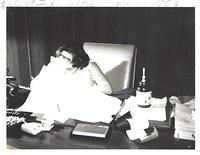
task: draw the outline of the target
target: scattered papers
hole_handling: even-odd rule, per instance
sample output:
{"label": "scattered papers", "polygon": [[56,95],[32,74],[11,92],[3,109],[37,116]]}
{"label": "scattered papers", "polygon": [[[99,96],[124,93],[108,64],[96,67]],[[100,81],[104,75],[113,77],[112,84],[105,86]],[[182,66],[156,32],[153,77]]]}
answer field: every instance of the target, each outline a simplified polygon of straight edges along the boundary
{"label": "scattered papers", "polygon": [[126,100],[125,99],[126,104],[122,110],[121,109],[121,114],[123,114],[129,111],[130,111],[132,116],[135,117],[137,117],[139,119],[144,119],[144,118],[148,120],[152,120],[165,121],[166,119],[166,109],[167,97],[161,98],[163,99],[153,98],[151,100],[151,106],[148,108],[142,108],[137,106],[137,98],[133,96],[131,96],[131,97]]}
{"label": "scattered papers", "polygon": [[138,129],[128,130],[127,133],[128,137],[132,140],[137,140],[135,141],[139,140],[140,143],[144,143],[157,138],[159,137],[159,135],[157,130],[154,126],[154,131],[149,135],[143,130]]}
{"label": "scattered papers", "polygon": [[37,123],[35,122],[27,123],[26,122],[22,124],[21,127],[21,128],[23,131],[33,135],[35,135],[43,131],[50,131],[52,129],[53,125],[54,124],[44,123]]}
{"label": "scattered papers", "polygon": [[128,121],[131,127],[131,129],[138,130],[136,131],[146,129],[149,127],[149,123],[147,118],[143,117],[142,118],[138,117],[134,117],[130,119],[128,119]]}
{"label": "scattered papers", "polygon": [[142,139],[146,136],[147,136],[146,132],[144,130],[140,129],[134,129],[136,130],[133,129],[131,130],[127,130],[126,132],[130,140]]}
{"label": "scattered papers", "polygon": [[163,99],[153,98],[151,100],[151,106],[148,108],[142,108],[138,106],[137,105],[137,98],[133,96],[132,96],[126,100],[125,99],[125,104],[126,103],[124,107],[121,111],[121,115],[122,115],[127,112],[130,111],[132,118],[127,120],[130,122],[131,130],[128,130],[127,133],[128,137],[132,140],[140,139],[138,140],[142,143],[149,141],[158,137],[159,136],[158,133],[157,129],[154,127],[154,131],[149,135],[148,136],[144,129],[150,128],[149,127],[149,120],[153,120],[164,121],[166,120],[166,111],[167,97],[161,98]]}
{"label": "scattered papers", "polygon": [[192,109],[190,109],[184,106],[184,104],[182,105],[177,103],[176,105],[175,112],[175,129],[179,129],[186,130],[194,131],[194,120],[191,118],[193,118],[192,115]]}
{"label": "scattered papers", "polygon": [[[43,118],[46,119],[51,120],[55,120],[63,123],[69,118],[71,118],[84,121],[92,122],[96,122],[100,121],[104,122],[109,123],[112,121],[112,115],[116,113],[120,107],[121,102],[119,99],[103,94],[99,92],[92,92],[86,91],[86,92],[79,95],[68,97],[68,99],[67,100],[65,96],[59,98],[57,100],[52,97],[47,98],[46,101],[37,99],[32,100],[30,103],[27,102],[27,105],[22,106],[19,110],[24,111],[30,111],[35,113],[39,113],[43,114]],[[35,106],[33,101],[35,101]]]}

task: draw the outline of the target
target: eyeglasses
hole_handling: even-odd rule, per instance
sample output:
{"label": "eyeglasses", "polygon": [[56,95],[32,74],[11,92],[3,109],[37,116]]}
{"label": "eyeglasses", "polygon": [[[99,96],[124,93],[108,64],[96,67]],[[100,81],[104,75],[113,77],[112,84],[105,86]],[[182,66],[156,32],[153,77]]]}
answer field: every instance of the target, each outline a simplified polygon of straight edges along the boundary
{"label": "eyeglasses", "polygon": [[68,60],[68,61],[72,60],[68,58],[61,53],[60,52],[60,56],[64,57],[63,58]]}

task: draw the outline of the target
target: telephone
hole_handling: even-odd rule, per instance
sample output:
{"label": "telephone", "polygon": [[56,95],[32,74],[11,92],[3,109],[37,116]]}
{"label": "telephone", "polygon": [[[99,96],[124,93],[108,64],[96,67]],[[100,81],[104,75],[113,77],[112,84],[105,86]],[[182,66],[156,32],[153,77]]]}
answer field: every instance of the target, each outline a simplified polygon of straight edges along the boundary
{"label": "telephone", "polygon": [[29,87],[25,87],[17,84],[13,82],[16,81],[16,77],[12,76],[6,76],[7,85],[6,89],[7,93],[6,96],[7,94],[7,108],[15,108],[13,109],[17,108],[23,104],[28,96],[30,92],[30,88]]}
{"label": "telephone", "polygon": [[10,82],[12,81],[16,81],[16,78],[12,76],[6,76],[7,86],[7,97],[12,97],[10,98],[14,97],[18,97],[19,95],[19,93],[18,88],[19,88],[17,84]]}

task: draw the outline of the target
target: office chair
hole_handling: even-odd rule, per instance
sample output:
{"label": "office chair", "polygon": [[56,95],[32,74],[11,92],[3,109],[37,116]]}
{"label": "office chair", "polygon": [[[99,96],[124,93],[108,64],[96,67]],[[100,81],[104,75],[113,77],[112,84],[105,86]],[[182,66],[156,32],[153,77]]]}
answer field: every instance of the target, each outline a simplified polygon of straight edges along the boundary
{"label": "office chair", "polygon": [[90,59],[94,61],[98,64],[102,71],[110,82],[113,90],[113,94],[119,94],[124,90],[128,88],[134,88],[136,66],[137,49],[134,45],[126,44],[119,44],[103,43],[85,42],[83,46],[85,52],[89,55]]}
{"label": "office chair", "polygon": [[[134,93],[134,89],[130,89],[130,88],[134,88],[136,65],[137,50],[134,45],[126,44],[121,44],[101,43],[89,42],[85,42],[83,45],[85,52],[89,55],[90,59],[96,62],[109,81],[112,87],[113,93],[110,95],[116,97],[123,101],[123,100],[128,98],[129,97]],[[81,120],[70,119],[69,118],[66,122],[69,125],[74,126]],[[113,122],[111,122],[111,126],[113,126]]]}

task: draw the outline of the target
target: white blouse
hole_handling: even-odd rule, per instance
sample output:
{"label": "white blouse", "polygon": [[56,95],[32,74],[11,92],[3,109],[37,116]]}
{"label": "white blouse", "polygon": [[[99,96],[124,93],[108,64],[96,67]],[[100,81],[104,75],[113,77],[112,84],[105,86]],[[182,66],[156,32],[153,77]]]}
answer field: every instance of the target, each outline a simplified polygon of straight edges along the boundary
{"label": "white blouse", "polygon": [[[99,117],[96,121],[102,121],[103,117],[110,117],[117,112],[121,102],[120,100],[102,93],[93,88],[94,83],[90,74],[89,70],[90,64],[86,67],[81,70],[72,70],[70,71],[66,69],[66,64],[58,58],[51,57],[50,62],[47,66],[43,66],[39,74],[32,80],[31,85],[31,91],[26,101],[18,110],[25,111],[30,111],[38,113],[44,113],[53,119],[60,119],[56,117],[56,113],[61,113],[65,115],[64,120],[67,120],[67,118],[72,118],[84,120],[84,116],[87,121],[94,121],[95,118],[94,115]],[[90,118],[90,120],[87,119]]]}

